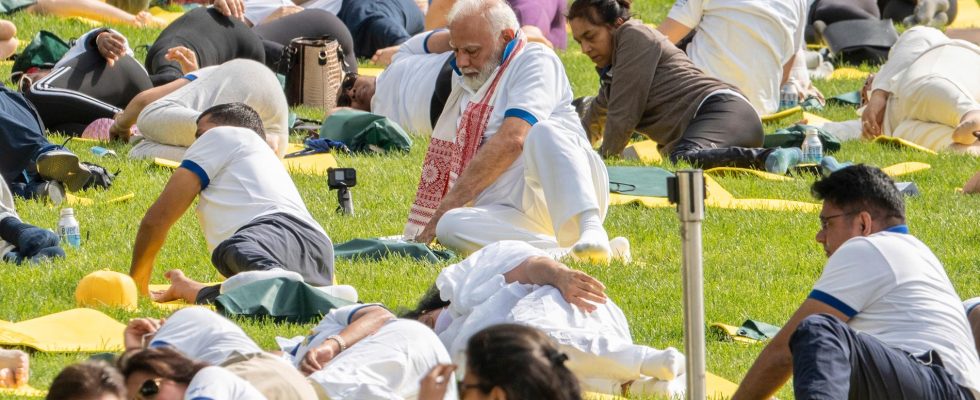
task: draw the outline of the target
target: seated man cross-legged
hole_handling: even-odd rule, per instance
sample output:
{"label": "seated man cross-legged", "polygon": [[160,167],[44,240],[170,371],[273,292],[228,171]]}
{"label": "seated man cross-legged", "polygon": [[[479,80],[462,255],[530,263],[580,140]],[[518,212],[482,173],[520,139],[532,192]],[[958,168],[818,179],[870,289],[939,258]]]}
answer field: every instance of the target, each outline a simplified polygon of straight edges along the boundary
{"label": "seated man cross-legged", "polygon": [[928,247],[909,233],[906,223],[904,202],[893,181],[879,169],[862,165],[844,167],[813,185],[813,193],[824,202],[820,220],[822,227],[816,238],[823,246],[829,259],[809,296],[762,352],[739,386],[735,399],[769,399],[792,374],[795,397],[801,399],[980,399],[980,363],[964,308],[941,263]]}
{"label": "seated man cross-legged", "polygon": [[529,43],[521,31],[514,12],[501,0],[482,1],[464,0],[457,2],[449,14],[449,31],[435,32],[426,41],[430,52],[456,51],[456,71],[452,90],[434,130],[422,171],[421,181],[405,232],[407,238],[426,243],[437,237],[442,244],[467,254],[499,240],[520,240],[539,248],[572,248],[572,253],[581,258],[601,261],[610,259],[612,252],[603,224],[608,202],[608,178],[604,164],[587,140],[571,103],[572,93],[562,64],[553,51],[538,43]]}
{"label": "seated man cross-legged", "polygon": [[[180,167],[175,171],[157,201],[150,207],[142,221],[136,238],[130,273],[142,294],[147,294],[155,259],[164,243],[168,231],[200,194],[197,214],[211,253],[212,264],[223,276],[230,277],[240,272],[282,269],[298,273],[306,283],[316,286],[331,286],[334,272],[332,243],[322,227],[312,218],[285,168],[265,140],[259,114],[241,102],[215,106],[203,112],[198,120],[197,138],[187,151]],[[154,300],[166,302],[177,299],[201,303],[209,302],[218,295],[219,286],[206,287],[185,277],[179,270],[166,273],[173,284],[167,292],[153,294]]]}

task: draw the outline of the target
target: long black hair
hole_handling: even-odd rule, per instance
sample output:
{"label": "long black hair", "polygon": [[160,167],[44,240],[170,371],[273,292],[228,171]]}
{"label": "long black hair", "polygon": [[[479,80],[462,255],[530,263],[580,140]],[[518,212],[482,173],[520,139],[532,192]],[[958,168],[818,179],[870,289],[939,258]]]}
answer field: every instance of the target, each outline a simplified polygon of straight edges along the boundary
{"label": "long black hair", "polygon": [[568,357],[558,349],[554,342],[542,332],[530,327],[514,324],[502,324],[489,327],[475,334],[469,339],[467,347],[467,371],[475,376],[478,381],[477,388],[487,394],[495,387],[502,388],[509,400],[549,399],[554,400],[581,400],[581,390],[577,379],[565,365]]}
{"label": "long black hair", "polygon": [[418,320],[420,316],[428,312],[448,306],[451,302],[441,299],[439,290],[434,283],[422,297],[414,309],[402,311],[400,317],[408,319]]}
{"label": "long black hair", "polygon": [[617,20],[624,22],[630,19],[632,15],[630,11],[632,0],[575,0],[570,7],[568,12],[567,19],[584,18],[594,25],[617,25]]}

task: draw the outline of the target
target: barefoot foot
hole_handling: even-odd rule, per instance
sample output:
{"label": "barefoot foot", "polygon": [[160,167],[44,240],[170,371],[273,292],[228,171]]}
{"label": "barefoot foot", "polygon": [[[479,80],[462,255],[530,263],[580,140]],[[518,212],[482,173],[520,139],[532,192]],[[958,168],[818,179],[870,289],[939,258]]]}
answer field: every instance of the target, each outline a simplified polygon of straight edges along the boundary
{"label": "barefoot foot", "polygon": [[954,143],[966,145],[970,145],[976,142],[980,134],[980,110],[979,110],[966,113],[961,120],[961,122],[955,129],[953,133],[953,139]]}
{"label": "barefoot foot", "polygon": [[194,303],[197,297],[198,292],[206,286],[206,285],[189,278],[180,270],[175,269],[166,272],[165,277],[171,281],[171,286],[165,291],[157,291],[151,292],[151,298],[157,302],[168,302],[176,300],[182,300],[188,303]]}
{"label": "barefoot foot", "polygon": [[29,358],[27,354],[19,350],[8,350],[0,349],[0,388],[13,388],[27,385],[29,377]]}

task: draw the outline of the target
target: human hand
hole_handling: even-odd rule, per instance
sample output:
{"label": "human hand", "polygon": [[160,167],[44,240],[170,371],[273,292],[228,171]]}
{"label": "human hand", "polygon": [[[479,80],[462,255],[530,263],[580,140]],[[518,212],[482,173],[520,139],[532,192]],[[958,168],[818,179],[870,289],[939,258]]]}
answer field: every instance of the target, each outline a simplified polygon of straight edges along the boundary
{"label": "human hand", "polygon": [[377,50],[371,59],[372,63],[380,65],[387,66],[391,64],[394,56],[400,49],[400,45],[396,45]]}
{"label": "human hand", "polygon": [[324,365],[330,362],[339,352],[339,347],[335,349],[336,346],[340,346],[333,340],[326,340],[318,346],[309,350],[308,350],[300,364],[300,371],[307,376],[322,369]]}
{"label": "human hand", "polygon": [[880,91],[873,91],[866,106],[861,116],[862,132],[862,136],[867,139],[872,139],[883,134],[882,127],[887,100],[887,96]]}
{"label": "human hand", "polygon": [[444,399],[449,386],[447,385],[452,384],[452,375],[456,368],[454,364],[438,364],[431,369],[420,381],[420,389],[417,398],[420,400],[433,400]]}
{"label": "human hand", "polygon": [[163,323],[163,319],[141,318],[137,318],[129,321],[124,331],[124,343],[126,351],[142,349],[147,343],[148,337],[156,333]]}
{"label": "human hand", "polygon": [[581,271],[565,268],[562,271],[555,284],[565,300],[585,312],[591,312],[597,309],[595,303],[603,304],[606,302],[605,287],[601,282]]}
{"label": "human hand", "polygon": [[105,31],[100,33],[99,33],[95,40],[96,46],[101,55],[106,59],[107,63],[110,67],[122,57],[126,55],[126,39],[121,34],[111,31]]}
{"label": "human hand", "polygon": [[193,50],[183,46],[177,46],[175,47],[169,48],[164,58],[169,61],[175,61],[179,63],[183,74],[187,74],[199,69],[197,58]]}
{"label": "human hand", "polygon": [[244,21],[245,20],[244,13],[245,8],[243,0],[215,0],[212,4],[214,8],[218,10],[222,14],[228,17]]}
{"label": "human hand", "polygon": [[127,127],[123,126],[120,122],[123,112],[115,114],[113,124],[109,127],[110,140],[118,140],[123,142],[127,144],[131,136],[131,127]]}

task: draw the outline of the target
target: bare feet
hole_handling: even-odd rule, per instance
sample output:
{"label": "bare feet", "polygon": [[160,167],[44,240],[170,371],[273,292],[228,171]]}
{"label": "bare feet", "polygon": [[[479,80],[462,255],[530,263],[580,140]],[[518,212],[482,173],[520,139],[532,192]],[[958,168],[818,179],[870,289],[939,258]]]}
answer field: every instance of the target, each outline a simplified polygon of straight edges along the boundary
{"label": "bare feet", "polygon": [[163,19],[153,15],[147,11],[141,11],[135,15],[133,24],[139,27],[149,27],[162,28],[167,26],[168,22]]}
{"label": "bare feet", "polygon": [[0,388],[13,388],[27,385],[29,377],[29,358],[27,354],[19,350],[10,350],[0,349]]}
{"label": "bare feet", "polygon": [[953,133],[953,139],[954,143],[968,145],[975,143],[980,136],[980,109],[966,113],[963,117],[959,125],[955,129]]}
{"label": "bare feet", "polygon": [[150,295],[153,300],[157,302],[168,302],[176,300],[183,300],[188,303],[194,303],[197,297],[198,292],[207,286],[189,278],[180,270],[176,269],[165,272],[165,277],[171,281],[171,286],[165,291],[151,291]]}

